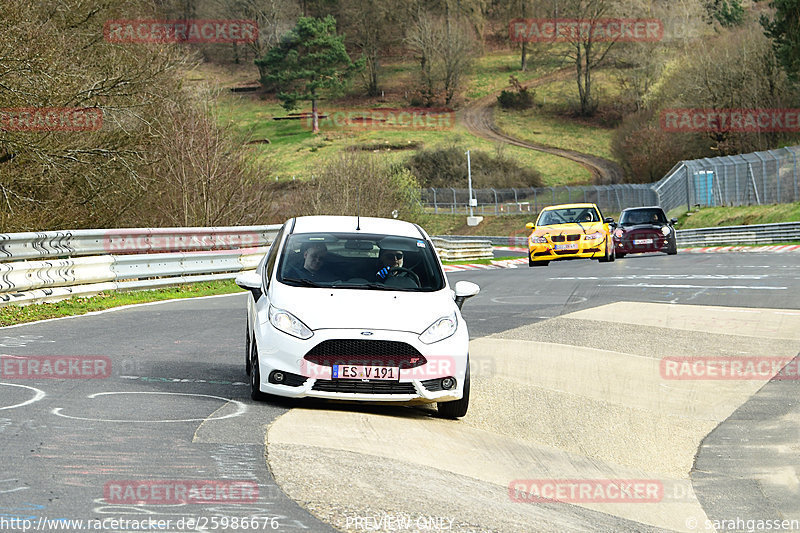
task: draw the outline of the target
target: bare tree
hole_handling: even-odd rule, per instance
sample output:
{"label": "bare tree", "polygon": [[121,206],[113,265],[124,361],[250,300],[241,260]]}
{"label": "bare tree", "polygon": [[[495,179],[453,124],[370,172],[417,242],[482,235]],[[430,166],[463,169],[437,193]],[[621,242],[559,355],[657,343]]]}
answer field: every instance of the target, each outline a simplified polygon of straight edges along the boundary
{"label": "bare tree", "polygon": [[[566,35],[569,46],[565,56],[576,65],[576,81],[578,90],[580,110],[580,115],[592,115],[596,109],[598,104],[597,99],[594,93],[593,78],[594,71],[604,60],[614,45],[616,41],[599,41],[593,31],[584,32],[580,31]],[[588,23],[593,27],[600,19],[610,15],[611,0],[561,0],[559,7],[559,17],[574,19]]]}
{"label": "bare tree", "polygon": [[260,223],[272,207],[268,191],[247,153],[241,150],[229,126],[218,126],[219,118],[216,114],[212,92],[208,91],[193,99],[183,99],[170,103],[162,117],[153,126],[160,141],[153,157],[153,164],[161,179],[151,187],[149,203],[142,208],[149,210],[148,218],[157,220],[160,224],[190,227]]}
{"label": "bare tree", "polygon": [[399,30],[401,21],[396,0],[343,0],[337,20],[346,36],[346,42],[355,46],[362,54],[365,59],[365,69],[361,72],[365,79],[366,88],[368,96],[377,96],[380,92],[379,78],[381,71],[381,60],[389,47],[400,42],[402,36]]}
{"label": "bare tree", "polygon": [[[223,17],[230,18],[252,20],[256,22],[258,29],[258,39],[243,45],[247,53],[247,58],[262,58],[269,49],[276,45],[284,34],[291,30],[300,14],[300,8],[296,4],[281,0],[214,0],[215,4],[211,7]],[[235,62],[239,62],[239,44],[232,43],[234,54]],[[263,67],[258,66],[260,80],[267,74]]]}
{"label": "bare tree", "polygon": [[463,83],[463,78],[470,66],[475,53],[475,42],[470,29],[463,19],[437,18],[422,12],[406,36],[406,42],[416,55],[420,63],[420,72],[423,96],[427,105],[433,104],[441,94],[446,105],[450,104]]}
{"label": "bare tree", "polygon": [[390,217],[395,209],[400,217],[405,219],[415,216],[419,211],[419,186],[417,181],[408,170],[399,166],[391,166],[373,155],[355,152],[344,152],[338,156],[325,161],[315,174],[316,178],[309,188],[308,196],[310,201],[302,214],[355,215],[359,213],[363,216]]}

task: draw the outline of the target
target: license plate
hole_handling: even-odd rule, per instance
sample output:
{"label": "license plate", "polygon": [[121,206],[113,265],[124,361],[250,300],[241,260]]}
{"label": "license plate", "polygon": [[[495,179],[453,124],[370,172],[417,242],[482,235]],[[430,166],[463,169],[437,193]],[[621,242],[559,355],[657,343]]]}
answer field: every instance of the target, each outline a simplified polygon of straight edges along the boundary
{"label": "license plate", "polygon": [[382,380],[399,380],[399,367],[372,366],[356,365],[333,365],[332,370],[332,379],[359,379]]}
{"label": "license plate", "polygon": [[563,244],[555,245],[555,250],[576,250],[580,247],[577,243],[573,244],[569,244]]}
{"label": "license plate", "polygon": [[639,240],[634,240],[633,243],[635,245],[651,244],[653,243],[653,239],[637,239]]}

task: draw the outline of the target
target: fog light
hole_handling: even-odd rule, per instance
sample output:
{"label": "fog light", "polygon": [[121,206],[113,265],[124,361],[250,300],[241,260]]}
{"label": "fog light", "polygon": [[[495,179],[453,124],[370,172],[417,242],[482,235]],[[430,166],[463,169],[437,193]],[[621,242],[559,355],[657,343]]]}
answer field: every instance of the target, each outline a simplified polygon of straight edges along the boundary
{"label": "fog light", "polygon": [[456,383],[455,379],[451,377],[448,377],[441,380],[441,386],[443,390],[449,390],[455,388]]}
{"label": "fog light", "polygon": [[283,383],[285,379],[285,377],[284,373],[280,371],[275,370],[270,373],[268,380],[269,382],[279,384]]}

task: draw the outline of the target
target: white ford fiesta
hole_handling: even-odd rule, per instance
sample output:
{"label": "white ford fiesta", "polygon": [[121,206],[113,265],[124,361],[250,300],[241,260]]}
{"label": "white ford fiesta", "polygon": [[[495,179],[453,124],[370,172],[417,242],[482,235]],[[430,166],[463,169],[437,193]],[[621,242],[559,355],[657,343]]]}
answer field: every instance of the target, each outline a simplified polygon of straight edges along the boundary
{"label": "white ford fiesta", "polygon": [[294,397],[312,397],[345,400],[407,402],[435,402],[441,416],[454,418],[467,414],[470,384],[468,353],[468,330],[459,310],[464,300],[480,292],[478,285],[460,280],[452,291],[428,235],[416,224],[391,219],[333,216],[294,217],[284,224],[257,269],[237,276],[236,284],[250,291],[247,307],[246,370],[250,377],[252,399],[259,400],[266,394]]}

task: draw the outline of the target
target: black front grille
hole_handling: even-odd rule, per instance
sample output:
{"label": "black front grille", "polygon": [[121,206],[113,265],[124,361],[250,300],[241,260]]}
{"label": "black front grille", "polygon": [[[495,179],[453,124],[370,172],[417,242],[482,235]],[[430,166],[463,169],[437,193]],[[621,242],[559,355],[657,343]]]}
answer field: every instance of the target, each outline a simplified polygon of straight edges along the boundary
{"label": "black front grille", "polygon": [[286,372],[284,372],[284,380],[281,384],[294,387],[298,387],[304,385],[308,378],[304,376]]}
{"label": "black front grille", "polygon": [[554,235],[550,237],[550,240],[553,242],[563,242],[566,240],[565,239],[564,235]]}
{"label": "black front grille", "polygon": [[325,392],[374,394],[417,394],[413,383],[408,382],[402,383],[394,381],[374,380],[366,381],[341,379],[331,380],[317,379],[312,389],[316,391]]}
{"label": "black front grille", "polygon": [[346,365],[392,366],[404,369],[412,368],[426,364],[427,360],[419,351],[407,343],[396,341],[349,339],[333,339],[324,341],[314,347],[304,356],[305,360],[321,366],[331,366],[335,364]]}
{"label": "black front grille", "polygon": [[569,234],[571,235],[567,235],[567,241],[579,241],[580,239],[580,234]]}
{"label": "black front grille", "polygon": [[443,390],[441,383],[443,378],[436,378],[422,381],[423,386],[430,392],[438,392]]}

